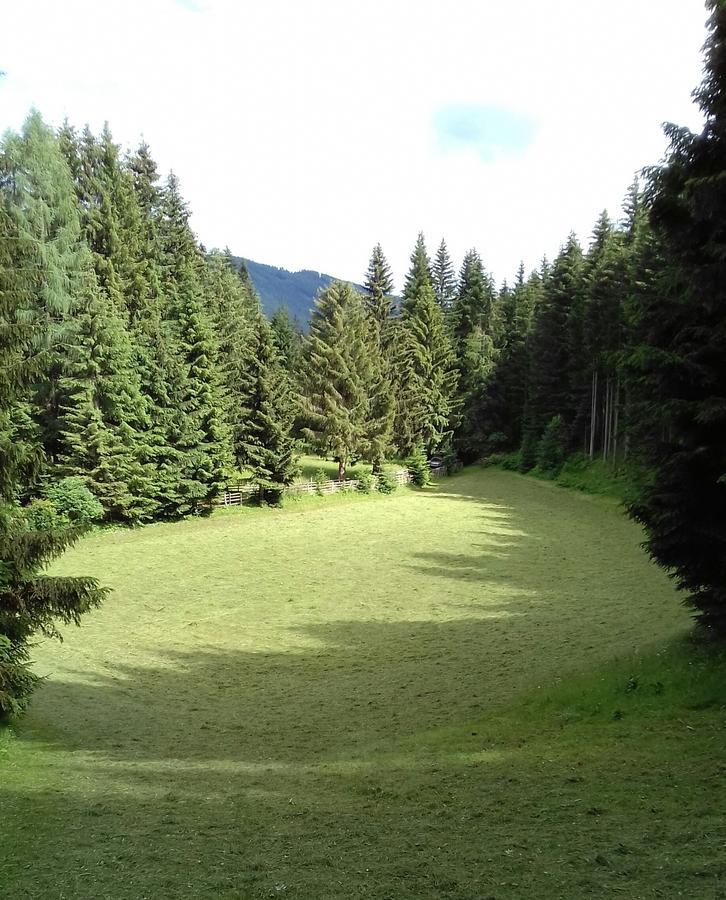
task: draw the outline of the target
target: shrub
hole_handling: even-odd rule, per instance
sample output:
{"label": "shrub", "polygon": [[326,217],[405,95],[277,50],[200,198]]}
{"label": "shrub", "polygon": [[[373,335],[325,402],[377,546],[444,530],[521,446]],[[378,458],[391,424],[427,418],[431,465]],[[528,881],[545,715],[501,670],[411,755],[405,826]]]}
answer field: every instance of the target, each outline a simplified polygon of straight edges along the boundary
{"label": "shrub", "polygon": [[519,451],[513,451],[508,453],[496,453],[489,456],[486,461],[488,465],[495,465],[509,471],[519,471],[521,468],[521,456]]}
{"label": "shrub", "polygon": [[44,491],[45,496],[60,514],[66,516],[73,524],[90,524],[101,519],[104,512],[103,507],[87,486],[84,478],[77,476],[70,476],[48,486]]}
{"label": "shrub", "polygon": [[536,455],[537,469],[542,473],[554,477],[560,472],[566,457],[562,419],[558,414],[549,421],[537,446]]}
{"label": "shrub", "polygon": [[51,500],[47,499],[34,499],[24,511],[25,517],[31,529],[37,531],[48,531],[58,528],[68,527],[69,523],[68,517],[60,513]]}
{"label": "shrub", "polygon": [[315,491],[318,496],[323,496],[322,485],[328,480],[329,480],[327,475],[322,468],[316,471],[313,476],[313,480],[315,484]]}
{"label": "shrub", "polygon": [[358,476],[356,490],[361,493],[370,494],[374,485],[374,475],[367,473],[362,473]]}
{"label": "shrub", "polygon": [[421,444],[417,444],[407,463],[407,467],[410,474],[412,483],[417,486],[423,487],[430,483],[431,476],[430,469],[425,452]]}
{"label": "shrub", "polygon": [[382,472],[377,477],[377,489],[380,493],[387,494],[393,493],[397,488],[397,481],[390,473]]}

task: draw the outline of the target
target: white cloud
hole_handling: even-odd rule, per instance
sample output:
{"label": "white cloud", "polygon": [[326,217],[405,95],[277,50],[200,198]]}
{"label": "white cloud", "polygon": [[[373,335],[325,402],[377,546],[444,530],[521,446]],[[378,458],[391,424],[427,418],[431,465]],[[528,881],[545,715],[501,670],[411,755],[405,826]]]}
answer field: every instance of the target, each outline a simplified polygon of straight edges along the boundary
{"label": "white cloud", "polygon": [[[360,280],[372,245],[380,239],[401,283],[417,231],[424,230],[432,251],[444,235],[456,258],[475,245],[498,278],[511,277],[521,257],[532,268],[543,254],[552,255],[573,227],[585,239],[603,207],[615,214],[636,169],[658,160],[666,147],[659,125],[666,119],[697,127],[700,120],[689,95],[700,79],[705,9],[682,0],[615,0],[597,4],[573,0],[486,0],[369,0],[355,5],[331,0],[271,0],[243,4],[230,0],[65,0],[27,0],[6,10],[0,44],[0,125],[18,128],[32,104],[52,123],[90,124],[98,130],[107,119],[118,142],[132,146],[144,134],[162,170],[175,169],[193,211],[193,225],[206,245],[228,245],[237,253],[290,268],[313,268]],[[432,125],[436,109],[457,104],[494,106],[515,111],[536,123],[535,139],[525,151],[488,161],[475,151],[441,154]]]}

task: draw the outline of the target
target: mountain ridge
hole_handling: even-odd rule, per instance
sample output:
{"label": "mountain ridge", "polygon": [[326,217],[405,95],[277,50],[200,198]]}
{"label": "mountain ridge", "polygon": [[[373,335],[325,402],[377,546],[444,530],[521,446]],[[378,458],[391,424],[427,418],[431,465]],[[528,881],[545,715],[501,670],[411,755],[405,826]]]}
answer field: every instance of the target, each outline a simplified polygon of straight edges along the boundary
{"label": "mountain ridge", "polygon": [[[309,270],[292,271],[284,268],[257,262],[244,257],[232,256],[233,261],[237,265],[244,263],[261,301],[264,312],[269,318],[279,307],[286,307],[291,319],[297,319],[301,326],[307,326],[318,293],[335,281],[348,281],[325,273]],[[349,281],[358,290],[364,290],[363,286]]]}

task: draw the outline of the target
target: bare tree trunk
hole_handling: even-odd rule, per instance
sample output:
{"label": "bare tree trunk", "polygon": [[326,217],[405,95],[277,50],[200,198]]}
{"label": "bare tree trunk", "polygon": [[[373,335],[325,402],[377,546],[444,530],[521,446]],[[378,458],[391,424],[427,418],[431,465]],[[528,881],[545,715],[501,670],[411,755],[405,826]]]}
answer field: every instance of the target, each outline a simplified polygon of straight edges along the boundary
{"label": "bare tree trunk", "polygon": [[614,406],[614,419],[612,445],[612,457],[615,462],[617,455],[617,450],[620,404],[620,377],[618,373],[616,377],[615,395]]}
{"label": "bare tree trunk", "polygon": [[602,456],[603,460],[607,460],[609,434],[610,410],[610,380],[608,375],[606,380],[605,395],[605,404],[604,427],[602,449]]}
{"label": "bare tree trunk", "polygon": [[338,478],[339,482],[343,482],[345,478],[346,468],[346,459],[342,456],[338,458]]}
{"label": "bare tree trunk", "polygon": [[598,371],[594,368],[592,377],[591,388],[591,414],[590,431],[589,454],[590,459],[594,459],[594,452],[596,428],[597,412]]}

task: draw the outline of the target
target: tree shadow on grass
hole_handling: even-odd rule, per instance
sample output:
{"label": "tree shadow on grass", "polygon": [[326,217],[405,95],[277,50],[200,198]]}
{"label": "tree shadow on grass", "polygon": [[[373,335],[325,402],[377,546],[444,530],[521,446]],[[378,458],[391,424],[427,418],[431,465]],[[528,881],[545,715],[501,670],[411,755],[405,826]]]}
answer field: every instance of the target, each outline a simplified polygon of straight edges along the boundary
{"label": "tree shadow on grass", "polygon": [[[583,506],[569,524],[551,520],[546,493],[526,522],[499,486],[489,498],[474,495],[464,475],[427,495],[472,503],[471,529],[477,541],[458,553],[433,547],[396,560],[395,566],[415,568],[442,587],[437,621],[335,621],[280,629],[294,634],[293,649],[255,652],[198,643],[185,652],[158,648],[154,665],[134,665],[118,657],[92,661],[88,667],[53,677],[44,685],[19,733],[23,762],[0,777],[0,833],[9,858],[0,857],[0,894],[17,900],[73,897],[77,900],[160,898],[429,898],[603,896],[615,892],[646,896],[664,882],[693,897],[704,883],[673,860],[652,879],[648,873],[681,852],[710,866],[712,847],[687,836],[677,822],[685,801],[676,784],[688,784],[687,803],[694,813],[709,803],[704,780],[685,769],[664,784],[662,759],[639,740],[613,746],[538,744],[535,734],[518,743],[491,724],[497,709],[538,684],[546,684],[645,642],[664,598],[657,582],[635,595],[643,560],[612,558],[618,538],[603,537]],[[667,811],[655,841],[643,837],[642,803]],[[584,575],[577,554],[598,548]],[[585,782],[594,800],[583,804]]]}

